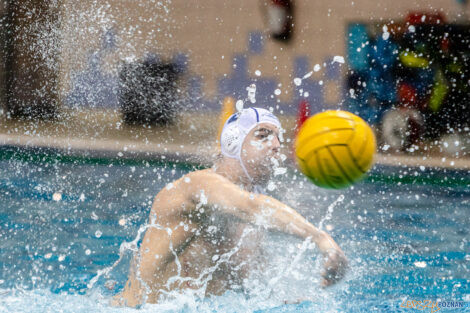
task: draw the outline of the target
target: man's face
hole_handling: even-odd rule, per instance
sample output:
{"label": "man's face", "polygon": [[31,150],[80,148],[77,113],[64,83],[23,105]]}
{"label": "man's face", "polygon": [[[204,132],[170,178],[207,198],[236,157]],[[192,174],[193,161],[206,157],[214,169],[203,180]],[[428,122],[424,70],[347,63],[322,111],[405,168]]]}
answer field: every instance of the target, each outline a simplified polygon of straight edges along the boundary
{"label": "man's face", "polygon": [[248,172],[255,182],[259,184],[267,182],[271,176],[276,162],[280,164],[280,152],[279,129],[274,125],[267,123],[261,123],[252,130],[248,134],[243,142],[241,156],[244,164]]}

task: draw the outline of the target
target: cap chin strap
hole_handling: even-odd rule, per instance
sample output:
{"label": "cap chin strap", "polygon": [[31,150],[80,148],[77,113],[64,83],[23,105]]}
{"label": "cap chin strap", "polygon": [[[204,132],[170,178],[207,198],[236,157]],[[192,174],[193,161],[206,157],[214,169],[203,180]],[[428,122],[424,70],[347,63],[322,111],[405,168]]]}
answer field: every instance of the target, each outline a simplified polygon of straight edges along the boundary
{"label": "cap chin strap", "polygon": [[254,180],[253,179],[248,173],[241,158],[239,159],[240,163],[240,164],[246,175],[249,179],[252,186],[252,192],[259,194],[265,194],[265,190],[261,187],[258,185],[253,184]]}
{"label": "cap chin strap", "polygon": [[240,164],[244,172],[248,178],[251,184],[252,182],[253,184],[253,179],[249,174],[245,166],[241,157],[240,155],[239,160]]}
{"label": "cap chin strap", "polygon": [[257,123],[253,125],[244,132],[244,135],[238,140],[241,140],[241,144],[240,149],[238,156],[238,159],[242,168],[244,172],[248,178],[250,183],[253,185],[253,183],[254,179],[250,176],[245,166],[241,156],[242,152],[242,147],[248,133],[258,125],[260,123]]}

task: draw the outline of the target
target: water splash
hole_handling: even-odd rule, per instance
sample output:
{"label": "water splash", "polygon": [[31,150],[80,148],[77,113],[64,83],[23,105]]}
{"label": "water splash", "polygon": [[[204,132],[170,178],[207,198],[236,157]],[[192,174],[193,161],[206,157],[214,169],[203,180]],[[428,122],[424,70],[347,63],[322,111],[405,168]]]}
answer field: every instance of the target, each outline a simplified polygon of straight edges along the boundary
{"label": "water splash", "polygon": [[265,293],[266,293],[265,297],[268,298],[273,297],[275,292],[275,287],[280,280],[289,275],[290,275],[293,269],[297,267],[302,259],[302,257],[307,250],[311,250],[315,245],[311,242],[310,238],[306,238],[302,243],[297,253],[293,258],[292,262],[288,263],[286,267],[281,270],[278,274],[269,280]]}
{"label": "water splash", "polygon": [[191,284],[191,285],[200,286],[200,287],[196,289],[192,289],[184,290],[185,294],[190,294],[200,299],[203,299],[206,293],[207,287],[209,282],[212,278],[212,274],[216,272],[223,264],[228,264],[232,256],[239,251],[241,247],[246,236],[254,231],[254,229],[249,227],[245,227],[243,231],[237,244],[231,249],[225,253],[221,254],[214,265],[206,268],[202,270],[198,277],[182,277],[179,269],[176,275],[169,278],[165,286],[170,291],[160,290],[163,294],[167,296],[167,300],[171,298],[175,299],[181,296],[182,290],[177,288],[170,290],[170,286],[175,283],[179,283],[179,286],[187,282]]}
{"label": "water splash", "polygon": [[325,216],[320,220],[318,228],[321,230],[323,230],[323,223],[326,221],[331,219],[332,218],[332,214],[334,210],[335,206],[339,205],[338,204],[343,202],[344,198],[345,198],[343,194],[341,194],[335,201],[328,206],[327,212]]}
{"label": "water splash", "polygon": [[100,270],[98,270],[96,275],[91,279],[87,285],[87,289],[92,289],[98,280],[104,275],[105,277],[121,262],[127,251],[138,252],[138,246],[137,248],[138,243],[142,236],[145,231],[149,228],[157,225],[144,225],[139,228],[136,236],[133,241],[129,242],[123,242],[120,246],[118,259],[110,266]]}
{"label": "water splash", "polygon": [[254,84],[252,84],[246,88],[247,92],[247,98],[252,104],[256,103],[256,85]]}

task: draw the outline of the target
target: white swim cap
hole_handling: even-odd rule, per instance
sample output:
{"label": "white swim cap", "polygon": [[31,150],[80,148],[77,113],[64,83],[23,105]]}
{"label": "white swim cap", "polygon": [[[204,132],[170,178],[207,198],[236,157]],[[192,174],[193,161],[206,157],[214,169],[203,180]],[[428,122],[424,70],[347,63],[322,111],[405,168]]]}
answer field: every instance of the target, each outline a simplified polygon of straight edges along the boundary
{"label": "white swim cap", "polygon": [[241,153],[243,142],[250,131],[260,123],[268,123],[273,125],[280,129],[281,129],[281,125],[276,116],[266,109],[249,107],[251,108],[244,109],[230,116],[225,123],[220,137],[221,149],[222,154],[230,158],[238,159],[246,175],[252,180],[245,167],[241,158]]}

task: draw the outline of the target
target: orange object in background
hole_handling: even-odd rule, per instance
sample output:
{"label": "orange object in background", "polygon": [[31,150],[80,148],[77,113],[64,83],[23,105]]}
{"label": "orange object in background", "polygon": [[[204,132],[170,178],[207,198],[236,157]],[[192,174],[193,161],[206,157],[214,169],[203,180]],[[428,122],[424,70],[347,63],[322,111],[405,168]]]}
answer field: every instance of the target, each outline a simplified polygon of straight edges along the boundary
{"label": "orange object in background", "polygon": [[221,133],[226,120],[235,112],[235,100],[231,97],[226,97],[223,102],[220,117],[218,131],[216,141],[219,142],[220,140]]}

